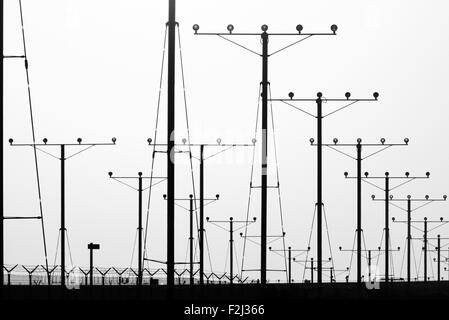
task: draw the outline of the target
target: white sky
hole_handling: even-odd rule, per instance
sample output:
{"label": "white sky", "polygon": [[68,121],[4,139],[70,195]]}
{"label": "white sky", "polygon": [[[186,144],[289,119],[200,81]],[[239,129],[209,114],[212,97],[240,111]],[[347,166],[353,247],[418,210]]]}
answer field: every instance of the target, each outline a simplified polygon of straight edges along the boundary
{"label": "white sky", "polygon": [[[270,58],[269,76],[273,97],[286,98],[289,91],[295,91],[295,97],[315,97],[318,90],[328,97],[343,97],[350,90],[353,97],[370,97],[375,90],[380,93],[379,102],[358,104],[324,121],[324,136],[327,143],[337,136],[341,142],[354,142],[359,136],[366,142],[378,142],[382,136],[391,142],[402,142],[404,137],[410,137],[410,146],[388,151],[364,163],[364,170],[379,175],[387,171],[400,176],[406,171],[419,175],[431,171],[431,181],[415,182],[395,193],[396,198],[407,195],[440,197],[449,190],[447,126],[448,114],[445,93],[449,91],[448,2],[444,1],[342,1],[318,0],[313,1],[193,0],[178,2],[177,20],[180,24],[187,99],[192,142],[214,142],[218,136],[225,142],[250,143],[254,133],[261,62],[256,56],[216,37],[194,37],[191,26],[198,22],[201,31],[225,32],[228,23],[234,24],[236,32],[259,32],[261,24],[267,24],[271,32],[294,32],[298,22],[304,26],[304,32],[328,32],[331,23],[339,26],[337,37],[314,37]],[[135,175],[139,170],[149,175],[150,151],[145,140],[154,133],[163,41],[168,1],[118,0],[23,0],[23,7],[37,139],[48,138],[50,142],[74,142],[78,136],[87,141],[109,141],[113,135],[118,139],[116,147],[98,147],[67,162],[67,225],[74,266],[88,265],[87,242],[97,242],[102,246],[95,259],[100,266],[129,266],[137,222],[137,193],[108,179],[108,170],[123,175]],[[307,247],[315,200],[315,149],[309,146],[308,139],[315,136],[315,120],[277,102],[273,107],[275,121],[286,244],[299,249]],[[356,216],[355,182],[343,180],[343,171],[355,172],[355,162],[327,149],[324,153],[324,198],[336,269],[348,267],[350,254],[336,252],[339,246],[351,248],[355,229]],[[207,207],[206,215],[222,220],[232,216],[245,219],[250,175],[250,150],[239,149],[219,156],[206,164],[206,196],[221,194],[221,200]],[[38,215],[38,206],[32,150],[4,145],[5,188],[5,215]],[[18,142],[31,142],[31,133],[23,61],[6,59],[4,81],[4,138],[12,137]],[[7,264],[44,264],[40,222],[5,221],[5,260]],[[57,160],[39,153],[39,162],[50,264],[54,259],[59,226],[59,165]],[[151,258],[165,260],[165,204],[162,198],[166,184],[154,188],[154,205],[151,213],[149,247]],[[370,194],[383,195],[364,183],[363,225],[367,247],[379,247],[383,226],[383,204],[370,202]],[[5,0],[5,54],[22,54],[18,1]],[[225,272],[227,233],[213,226],[206,224],[213,271]],[[180,208],[177,212],[176,261],[186,260],[188,214]],[[189,195],[189,163],[180,155],[177,176],[177,198]],[[177,140],[186,137],[185,117],[178,59],[177,112]],[[269,234],[280,234],[277,194],[270,190]],[[415,216],[436,219],[446,214],[445,204],[434,204],[417,212]],[[259,247],[248,243],[245,268],[259,268]],[[405,225],[392,224],[392,245],[404,248]],[[270,39],[270,52],[297,39],[280,37]],[[254,50],[261,51],[259,37],[237,39]],[[159,132],[164,138],[166,96],[163,92]],[[260,199],[256,188],[249,217],[258,216]],[[282,269],[282,259],[273,254],[269,256],[269,268]],[[402,251],[393,258],[396,275],[400,276]],[[163,156],[159,155],[156,175],[163,175]],[[294,271],[294,279],[302,279],[302,269],[298,264]],[[243,240],[236,240],[240,266]],[[256,223],[247,230],[255,236],[260,231]],[[393,208],[390,215],[405,218],[405,214]],[[272,280],[283,279],[282,273],[269,274]],[[273,149],[270,144],[270,164],[274,164]],[[448,227],[438,231],[447,237]],[[415,243],[416,255],[420,255],[419,244]],[[422,237],[421,232],[414,230],[414,237]],[[313,113],[314,105],[303,106]],[[271,245],[281,249],[281,241]],[[315,257],[315,241],[310,246]],[[254,184],[260,184],[257,171]],[[328,103],[328,110],[338,107]],[[275,182],[273,173],[268,181]]]}

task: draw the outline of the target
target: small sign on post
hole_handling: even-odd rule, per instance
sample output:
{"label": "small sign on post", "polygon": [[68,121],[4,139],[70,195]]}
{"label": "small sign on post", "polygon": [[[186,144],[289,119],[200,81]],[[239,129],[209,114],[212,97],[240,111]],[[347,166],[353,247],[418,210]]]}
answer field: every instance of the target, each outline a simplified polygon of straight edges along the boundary
{"label": "small sign on post", "polygon": [[89,243],[88,246],[89,251],[90,249],[90,272],[89,270],[90,278],[90,286],[94,285],[93,284],[93,250],[99,250],[100,248],[100,244]]}

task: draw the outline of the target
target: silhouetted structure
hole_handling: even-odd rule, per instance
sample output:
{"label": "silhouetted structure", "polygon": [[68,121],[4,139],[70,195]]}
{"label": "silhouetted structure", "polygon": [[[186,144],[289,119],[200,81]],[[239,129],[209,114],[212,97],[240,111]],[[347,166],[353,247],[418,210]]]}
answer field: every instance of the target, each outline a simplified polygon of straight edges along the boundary
{"label": "silhouetted structure", "polygon": [[[366,182],[375,187],[385,192],[385,199],[376,199],[379,201],[385,201],[385,225],[384,229],[385,239],[385,282],[389,282],[389,261],[390,257],[389,252],[390,241],[389,214],[389,208],[390,192],[395,190],[417,179],[428,179],[431,173],[427,172],[425,177],[423,176],[410,176],[410,172],[406,172],[404,176],[390,176],[389,172],[386,172],[384,177],[378,176],[369,176],[369,172],[365,172],[365,176],[362,181]],[[370,180],[380,180],[385,180],[385,184],[383,188],[376,185],[373,183],[367,181]],[[395,186],[390,186],[391,180],[406,180],[406,181]],[[375,195],[372,195],[372,199],[375,200]]]}
{"label": "silhouetted structure", "polygon": [[[411,242],[412,238],[411,231],[411,213],[431,203],[438,201],[446,201],[447,197],[446,195],[441,199],[433,199],[426,195],[424,199],[422,198],[413,198],[409,194],[405,200],[400,198],[396,199],[390,195],[389,203],[402,210],[407,213],[407,254],[407,282],[410,282],[411,278]],[[396,202],[407,202],[407,210],[393,203]],[[416,203],[420,203],[424,202],[424,204],[412,210],[412,203]],[[395,221],[395,219],[393,216],[392,220]]]}
{"label": "silhouetted structure", "polygon": [[[65,288],[65,243],[66,237],[65,214],[65,161],[95,146],[108,146],[116,144],[116,138],[112,138],[112,143],[83,143],[81,138],[77,138],[77,143],[56,144],[52,143],[48,143],[48,139],[44,138],[42,143],[20,144],[14,143],[13,139],[9,139],[10,146],[23,147],[32,147],[37,149],[54,158],[58,159],[60,162],[60,191],[61,195],[60,214],[60,228],[61,250],[61,286]],[[59,157],[43,150],[41,150],[46,147],[60,147],[60,153]],[[66,147],[78,147],[80,146],[84,148],[77,152],[66,157]]]}
{"label": "silhouetted structure", "polygon": [[[331,26],[331,33],[302,33],[303,25],[297,25],[296,29],[298,33],[268,33],[268,26],[264,24],[261,27],[262,33],[239,33],[233,32],[235,27],[231,24],[227,26],[228,33],[199,33],[199,26],[196,24],[192,27],[196,35],[215,35],[220,37],[262,58],[262,79],[261,84],[262,90],[261,94],[262,100],[262,127],[262,143],[261,166],[261,255],[260,280],[261,284],[266,284],[267,260],[267,184],[268,161],[267,163],[268,151],[268,98],[269,92],[268,88],[270,84],[268,80],[268,58],[296,44],[313,36],[320,35],[335,35],[337,30],[336,24]],[[268,45],[270,36],[305,36],[305,37],[270,54],[269,53]],[[261,37],[262,49],[262,53],[260,54],[236,42],[225,37],[227,36],[256,36]],[[320,274],[318,279],[321,279]]]}

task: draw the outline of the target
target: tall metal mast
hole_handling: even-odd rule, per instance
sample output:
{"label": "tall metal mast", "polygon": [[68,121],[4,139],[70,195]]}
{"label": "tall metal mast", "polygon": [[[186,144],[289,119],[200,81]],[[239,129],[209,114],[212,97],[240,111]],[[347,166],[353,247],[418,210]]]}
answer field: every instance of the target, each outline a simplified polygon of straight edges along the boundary
{"label": "tall metal mast", "polygon": [[175,18],[176,8],[176,0],[169,0],[168,42],[168,85],[167,92],[168,102],[167,125],[167,284],[170,289],[174,286],[174,229],[174,220],[175,206],[174,202],[175,196],[175,145],[175,73],[175,34],[176,22]]}

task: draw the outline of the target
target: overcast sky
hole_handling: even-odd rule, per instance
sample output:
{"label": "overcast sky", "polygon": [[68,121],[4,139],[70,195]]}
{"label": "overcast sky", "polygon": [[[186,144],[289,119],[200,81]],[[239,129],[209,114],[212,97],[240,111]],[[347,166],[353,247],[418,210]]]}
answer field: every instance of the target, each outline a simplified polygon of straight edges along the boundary
{"label": "overcast sky", "polygon": [[[431,173],[431,180],[414,182],[394,192],[395,197],[430,195],[438,199],[449,191],[447,124],[449,114],[445,95],[449,90],[448,2],[443,0],[421,1],[341,1],[194,0],[178,2],[177,19],[180,29],[190,131],[192,143],[215,142],[219,136],[224,143],[250,143],[254,136],[261,69],[261,58],[215,36],[193,36],[192,24],[197,23],[203,32],[226,32],[226,25],[233,23],[235,32],[260,32],[261,24],[267,24],[270,32],[295,32],[296,24],[302,24],[305,32],[329,32],[332,24],[338,24],[337,36],[313,37],[270,58],[269,79],[273,98],[285,98],[291,90],[296,97],[313,98],[319,90],[328,98],[343,97],[346,91],[359,98],[370,98],[375,90],[381,94],[377,103],[359,103],[326,119],[324,123],[324,140],[330,143],[335,136],[342,142],[354,142],[360,137],[365,142],[378,142],[380,138],[399,143],[408,136],[410,146],[393,148],[363,162],[363,170],[377,176],[389,171],[394,175]],[[108,170],[120,175],[150,174],[151,150],[145,139],[154,136],[164,35],[168,12],[168,1],[118,0],[22,0],[36,136],[40,142],[44,137],[55,143],[74,142],[81,136],[85,142],[109,142],[111,137],[117,137],[117,146],[97,147],[67,161],[66,202],[67,226],[73,266],[88,266],[87,242],[101,243],[101,249],[96,255],[96,265],[130,267],[137,224],[137,192],[109,179]],[[273,108],[286,245],[298,249],[307,248],[316,199],[316,150],[308,144],[309,138],[317,136],[314,119],[282,103],[273,103]],[[342,270],[349,266],[350,254],[338,252],[338,246],[351,249],[356,225],[355,181],[344,180],[343,172],[355,173],[356,162],[329,149],[324,150],[324,200],[335,267]],[[207,207],[206,215],[218,219],[246,219],[251,168],[252,147],[228,151],[206,162],[206,197],[220,194],[220,200]],[[32,148],[13,148],[6,144],[4,148],[5,188],[5,216],[39,215]],[[22,60],[6,60],[4,79],[4,139],[11,137],[17,142],[32,142],[25,72]],[[41,228],[38,221],[5,221],[5,264],[44,264]],[[39,152],[44,215],[50,265],[54,262],[60,221],[59,162]],[[166,183],[154,187],[149,224],[148,257],[165,261],[165,203],[162,197]],[[363,227],[368,250],[380,246],[384,220],[384,204],[371,202],[371,193],[382,198],[382,192],[363,183]],[[5,54],[23,54],[18,0],[5,0]],[[226,271],[227,232],[206,223],[208,244],[214,272]],[[187,256],[188,212],[179,207],[176,212],[176,261],[185,261]],[[179,55],[177,51],[176,140],[187,137]],[[176,197],[183,198],[192,192],[189,163],[186,156],[178,154]],[[406,225],[392,224],[391,229],[392,246],[403,248],[394,257],[395,276],[401,276]],[[269,189],[269,235],[279,235],[281,230],[277,190]],[[414,217],[434,219],[447,216],[446,203],[435,203],[415,213]],[[158,131],[160,142],[164,142],[166,118],[166,79],[164,75],[162,90]],[[244,268],[259,268],[259,247],[248,242]],[[270,38],[270,53],[296,40],[299,36]],[[276,184],[274,146],[271,141],[269,148],[269,185]],[[233,39],[258,52],[262,49],[259,36]],[[259,217],[259,189],[253,189],[249,217]],[[274,269],[283,268],[283,259],[270,253],[268,267]],[[155,176],[164,176],[164,155],[157,154]],[[236,246],[240,270],[243,240],[236,234]],[[248,227],[248,234],[258,235],[261,226],[257,223]],[[406,213],[392,207],[391,216],[404,219]],[[296,264],[293,277],[301,281],[303,268]],[[432,233],[448,237],[449,228],[443,227]],[[323,108],[330,112],[342,105],[326,103]],[[269,273],[270,280],[285,279],[281,273]],[[195,181],[198,188],[198,162],[193,161]],[[418,265],[421,246],[417,241],[414,246]],[[315,257],[316,247],[313,233],[310,256]],[[315,113],[315,105],[302,104],[302,108]],[[252,183],[260,185],[258,166]],[[277,249],[283,248],[280,240],[269,245]],[[324,258],[330,255],[325,237]],[[414,229],[413,237],[421,237],[423,233]],[[207,257],[206,272],[212,269]],[[355,156],[355,148],[346,150]],[[261,154],[256,146],[256,159]],[[246,273],[252,278],[258,273]]]}

